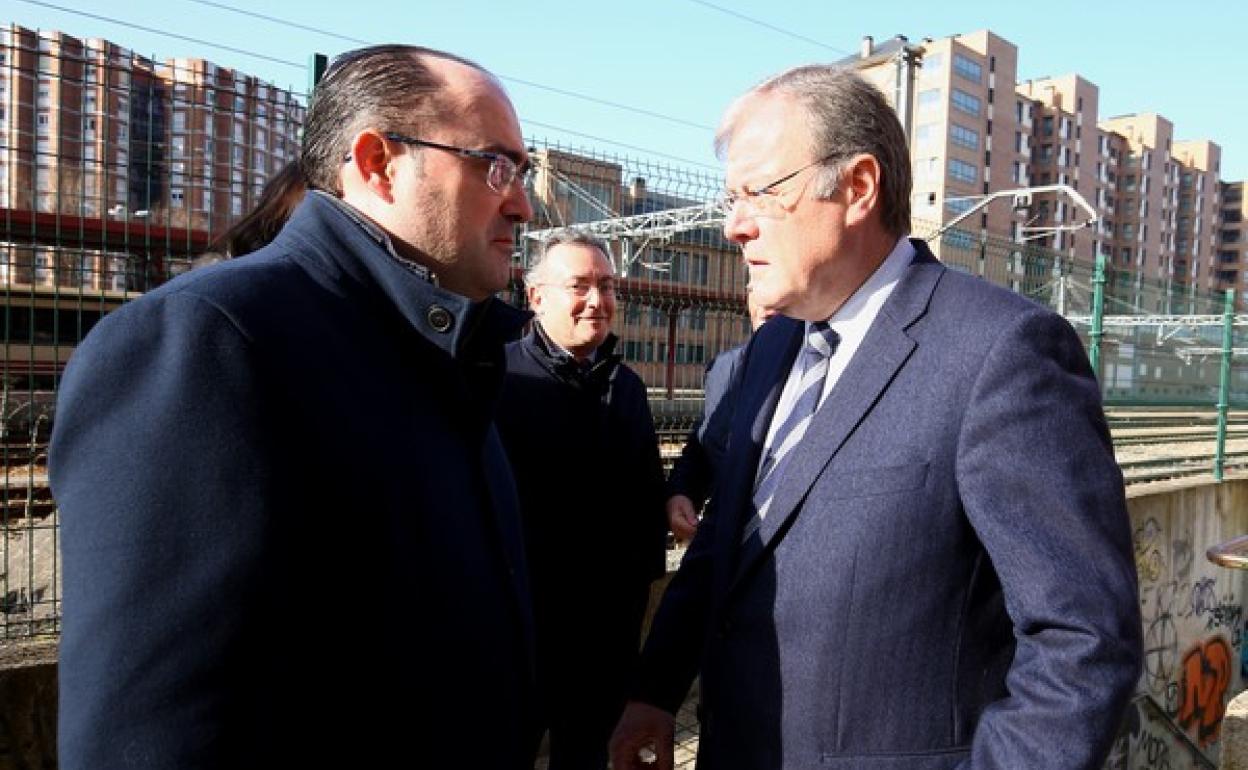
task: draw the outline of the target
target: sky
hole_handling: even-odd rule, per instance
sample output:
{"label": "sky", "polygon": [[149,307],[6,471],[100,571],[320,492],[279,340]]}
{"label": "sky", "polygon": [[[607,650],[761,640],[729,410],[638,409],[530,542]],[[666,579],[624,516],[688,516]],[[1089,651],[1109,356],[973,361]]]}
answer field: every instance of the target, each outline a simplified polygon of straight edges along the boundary
{"label": "sky", "polygon": [[[1220,0],[1184,5],[1138,0],[1132,3],[1055,0],[1039,4],[973,0],[958,3],[815,0],[629,0],[606,3],[581,0],[372,0],[367,3],[277,0],[245,5],[241,0],[5,0],[0,20],[85,37],[102,37],[157,59],[178,56],[203,58],[302,92],[308,88],[307,63],[312,52],[332,55],[367,42],[406,42],[443,49],[474,59],[502,78],[516,106],[526,137],[607,154],[646,158],[668,165],[716,174],[719,167],[712,150],[713,127],[730,100],[762,79],[796,64],[837,60],[858,50],[864,34],[880,42],[900,33],[915,41],[989,29],[1019,47],[1019,79],[1076,73],[1100,87],[1100,118],[1129,113],[1157,112],[1173,121],[1177,139],[1210,139],[1222,146],[1222,180],[1248,179],[1248,69],[1239,53],[1248,24],[1248,2]],[[274,20],[237,13],[242,8]]]}

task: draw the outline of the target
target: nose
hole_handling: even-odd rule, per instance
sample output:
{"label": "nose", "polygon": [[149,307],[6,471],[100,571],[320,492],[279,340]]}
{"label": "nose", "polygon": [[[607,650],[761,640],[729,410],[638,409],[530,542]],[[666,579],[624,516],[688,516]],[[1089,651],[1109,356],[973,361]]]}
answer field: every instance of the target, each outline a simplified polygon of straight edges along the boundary
{"label": "nose", "polygon": [[743,244],[758,237],[757,219],[749,213],[747,205],[737,205],[728,212],[723,226],[725,237],[729,240],[739,244]]}
{"label": "nose", "polygon": [[534,211],[522,181],[522,177],[518,175],[505,190],[502,213],[515,223],[523,223],[531,221],[534,215]]}

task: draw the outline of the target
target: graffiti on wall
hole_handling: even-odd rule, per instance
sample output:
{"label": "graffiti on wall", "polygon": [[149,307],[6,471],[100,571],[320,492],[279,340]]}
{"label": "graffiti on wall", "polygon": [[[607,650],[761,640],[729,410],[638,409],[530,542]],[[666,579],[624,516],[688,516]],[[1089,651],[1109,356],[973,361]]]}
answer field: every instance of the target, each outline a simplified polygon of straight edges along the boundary
{"label": "graffiti on wall", "polygon": [[1137,716],[1135,730],[1121,735],[1115,750],[1126,752],[1131,761],[1123,767],[1144,768],[1189,767],[1189,762],[1176,763],[1173,759],[1176,744],[1187,744],[1186,753],[1197,747],[1209,758],[1215,760],[1227,701],[1242,688],[1248,669],[1248,652],[1244,648],[1243,574],[1223,569],[1196,557],[1207,547],[1204,541],[1215,534],[1197,538],[1190,527],[1174,526],[1180,516],[1134,520],[1134,555],[1140,583],[1140,603],[1144,635],[1144,671],[1141,683],[1159,713],[1149,720]]}
{"label": "graffiti on wall", "polygon": [[1234,671],[1233,666],[1234,656],[1227,641],[1220,636],[1216,636],[1193,648],[1184,655],[1181,667],[1177,719],[1179,725],[1194,735],[1202,749],[1217,740],[1225,709],[1227,694]]}

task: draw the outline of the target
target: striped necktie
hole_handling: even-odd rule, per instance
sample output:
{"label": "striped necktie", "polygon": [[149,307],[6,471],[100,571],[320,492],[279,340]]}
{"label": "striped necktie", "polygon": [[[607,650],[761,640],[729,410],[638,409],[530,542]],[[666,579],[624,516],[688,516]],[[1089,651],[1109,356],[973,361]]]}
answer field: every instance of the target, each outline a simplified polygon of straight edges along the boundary
{"label": "striped necktie", "polygon": [[810,325],[801,353],[801,375],[797,398],[793,403],[787,415],[776,414],[772,420],[783,419],[776,431],[760,470],[752,498],[755,513],[746,525],[742,539],[747,540],[759,527],[766,514],[782,477],[785,462],[806,431],[820,403],[830,358],[836,350],[840,337],[826,322],[819,322]]}

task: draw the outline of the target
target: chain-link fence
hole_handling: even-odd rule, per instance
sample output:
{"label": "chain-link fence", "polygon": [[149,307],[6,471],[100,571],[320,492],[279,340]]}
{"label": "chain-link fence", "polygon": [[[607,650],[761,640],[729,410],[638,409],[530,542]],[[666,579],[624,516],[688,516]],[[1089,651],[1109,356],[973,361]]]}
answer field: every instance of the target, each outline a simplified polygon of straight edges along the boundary
{"label": "chain-link fence", "polygon": [[[103,315],[193,265],[233,221],[251,208],[269,178],[294,158],[306,97],[199,60],[153,61],[107,43],[46,36],[12,27],[0,30],[0,303],[3,356],[0,367],[0,640],[56,632],[60,616],[56,510],[47,483],[46,452],[60,374],[74,347]],[[530,193],[537,212],[516,262],[509,300],[523,305],[522,271],[543,230],[574,225],[589,227],[609,241],[620,276],[620,300],[615,326],[624,358],[648,383],[659,428],[674,441],[699,414],[704,366],[719,352],[741,343],[750,333],[744,298],[746,275],[738,248],[724,237],[713,201],[723,181],[707,172],[634,157],[614,156],[530,138],[536,173]],[[1218,400],[1221,327],[1184,323],[1181,317],[1221,314],[1222,298],[1154,278],[1114,271],[1104,284],[1106,314],[1138,318],[1138,325],[1105,325],[1100,370],[1110,403],[1214,405]],[[1065,313],[1089,342],[1095,282],[1092,267],[1039,245],[953,229],[932,240],[945,264],[1010,288]],[[1233,371],[1231,403],[1248,403],[1243,371]],[[915,223],[916,236],[935,236],[937,224]]]}

